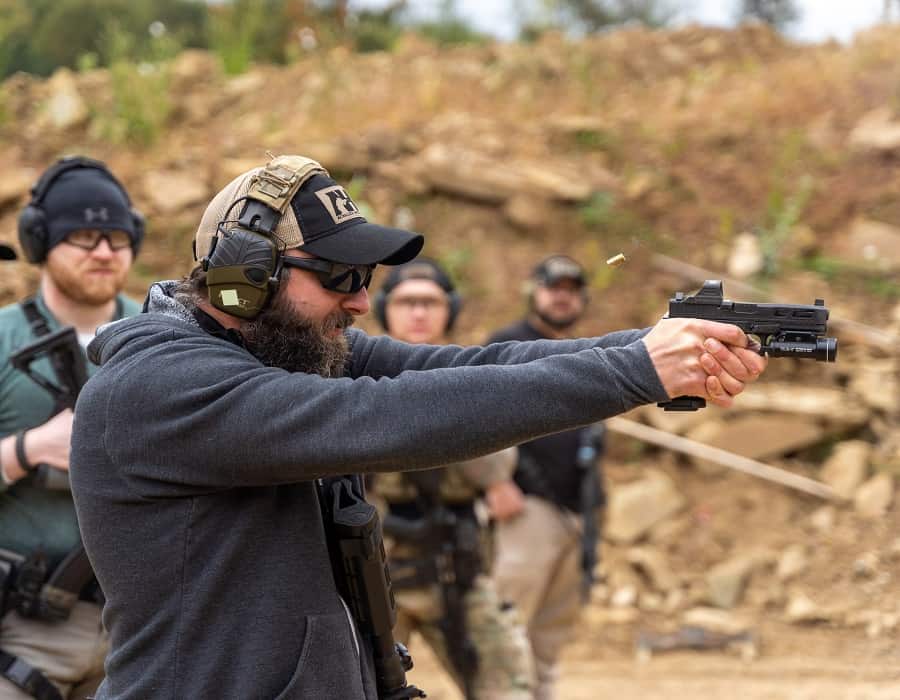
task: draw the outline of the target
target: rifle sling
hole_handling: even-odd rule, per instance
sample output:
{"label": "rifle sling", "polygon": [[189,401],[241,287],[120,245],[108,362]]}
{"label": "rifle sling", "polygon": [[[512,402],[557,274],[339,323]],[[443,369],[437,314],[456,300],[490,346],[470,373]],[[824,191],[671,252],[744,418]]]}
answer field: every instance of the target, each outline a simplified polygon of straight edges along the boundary
{"label": "rifle sling", "polygon": [[39,309],[36,300],[35,296],[30,296],[22,301],[20,305],[35,337],[40,337],[51,334],[51,330],[46,319]]}

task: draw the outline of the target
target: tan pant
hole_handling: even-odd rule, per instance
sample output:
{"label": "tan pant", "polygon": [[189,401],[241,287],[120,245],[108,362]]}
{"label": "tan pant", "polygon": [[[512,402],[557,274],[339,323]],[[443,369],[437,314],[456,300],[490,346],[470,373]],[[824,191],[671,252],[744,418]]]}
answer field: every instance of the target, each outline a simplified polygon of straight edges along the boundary
{"label": "tan pant", "polygon": [[[472,680],[473,693],[480,700],[533,700],[533,671],[529,647],[525,632],[514,609],[502,607],[493,579],[480,574],[464,600],[467,630],[478,655],[478,670]],[[438,625],[443,613],[443,607],[438,586],[409,590],[394,590],[398,614],[394,634],[397,640],[408,644],[412,631],[418,631],[436,654],[462,691],[463,684],[449,657],[443,633]]]}
{"label": "tan pant", "polygon": [[[59,622],[45,622],[23,618],[15,611],[7,613],[0,622],[0,649],[22,659],[45,674],[67,700],[82,700],[95,691],[103,678],[103,664],[108,648],[108,638],[102,627],[99,606],[85,602],[77,602],[67,620]],[[5,678],[0,677],[0,700],[28,700],[32,697],[22,691]]]}
{"label": "tan pant", "polygon": [[571,639],[580,608],[581,569],[580,565],[581,517],[563,510],[541,499],[526,495],[524,510],[520,515],[498,524],[495,533],[496,552],[494,573],[501,598],[515,603],[526,626],[533,654],[537,679],[536,700],[552,700],[557,673],[557,661],[561,648]]}

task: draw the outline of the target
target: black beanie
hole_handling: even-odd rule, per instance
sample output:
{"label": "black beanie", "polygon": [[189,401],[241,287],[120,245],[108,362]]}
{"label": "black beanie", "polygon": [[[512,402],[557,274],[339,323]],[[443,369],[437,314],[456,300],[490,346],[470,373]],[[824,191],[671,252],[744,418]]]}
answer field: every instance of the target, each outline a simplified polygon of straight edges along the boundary
{"label": "black beanie", "polygon": [[77,168],[61,174],[51,185],[40,205],[44,213],[48,232],[47,251],[58,244],[71,232],[80,229],[123,230],[131,235],[133,249],[138,250],[142,233],[136,223],[129,199],[118,183],[101,170],[93,168]]}

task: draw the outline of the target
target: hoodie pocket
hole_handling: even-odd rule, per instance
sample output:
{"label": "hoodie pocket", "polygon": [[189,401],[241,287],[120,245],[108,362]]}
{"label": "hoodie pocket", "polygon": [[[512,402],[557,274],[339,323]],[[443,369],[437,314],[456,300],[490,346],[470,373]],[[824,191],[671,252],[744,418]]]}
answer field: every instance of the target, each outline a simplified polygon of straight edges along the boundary
{"label": "hoodie pocket", "polygon": [[311,698],[345,698],[349,700],[362,699],[366,697],[360,670],[360,661],[353,635],[347,616],[343,613],[311,616],[306,617],[306,634],[295,671],[289,683],[275,700],[297,700]]}

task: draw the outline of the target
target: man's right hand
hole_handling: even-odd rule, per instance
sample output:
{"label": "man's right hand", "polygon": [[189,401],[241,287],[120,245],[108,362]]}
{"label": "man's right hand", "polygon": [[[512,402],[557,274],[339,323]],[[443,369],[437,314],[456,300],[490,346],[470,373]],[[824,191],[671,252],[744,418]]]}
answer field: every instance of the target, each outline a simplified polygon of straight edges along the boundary
{"label": "man's right hand", "polygon": [[71,409],[65,409],[40,426],[27,431],[25,438],[25,451],[29,461],[32,465],[45,464],[68,472],[72,427],[74,414]]}
{"label": "man's right hand", "polygon": [[697,319],[672,319],[664,318],[643,339],[659,377],[670,398],[681,396],[700,396],[722,407],[731,406],[734,396],[743,391],[747,383],[755,381],[767,365],[767,358],[762,357],[755,352],[747,335],[738,326]]}

